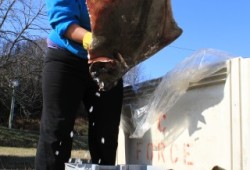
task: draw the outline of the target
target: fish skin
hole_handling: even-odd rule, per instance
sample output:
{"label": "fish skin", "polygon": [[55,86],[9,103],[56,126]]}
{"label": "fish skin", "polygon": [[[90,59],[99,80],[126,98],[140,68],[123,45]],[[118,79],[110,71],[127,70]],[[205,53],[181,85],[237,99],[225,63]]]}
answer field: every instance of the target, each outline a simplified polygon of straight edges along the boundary
{"label": "fish skin", "polygon": [[[93,40],[88,51],[91,60],[89,70],[94,80],[98,80],[97,83],[102,91],[110,90],[122,76],[131,68],[154,55],[156,53],[177,39],[182,33],[182,29],[177,24],[174,19],[171,6],[171,0],[91,0],[87,0],[87,4],[90,17]],[[108,62],[103,62],[97,58],[107,58],[111,60]]]}

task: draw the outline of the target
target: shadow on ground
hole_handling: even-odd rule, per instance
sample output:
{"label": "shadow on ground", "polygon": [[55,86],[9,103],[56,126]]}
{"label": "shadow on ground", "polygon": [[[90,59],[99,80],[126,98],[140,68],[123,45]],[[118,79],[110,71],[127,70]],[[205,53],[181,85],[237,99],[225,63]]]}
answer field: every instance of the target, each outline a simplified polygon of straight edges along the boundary
{"label": "shadow on ground", "polygon": [[16,169],[29,170],[34,169],[34,165],[35,157],[26,157],[10,156],[1,156],[0,154],[0,168],[1,170],[8,169]]}
{"label": "shadow on ground", "polygon": [[[35,159],[35,157],[26,157],[10,156],[1,156],[0,154],[0,170],[7,170],[11,169],[20,170],[31,170],[35,169],[34,165]],[[89,160],[81,160],[83,164],[84,163],[89,163]]]}

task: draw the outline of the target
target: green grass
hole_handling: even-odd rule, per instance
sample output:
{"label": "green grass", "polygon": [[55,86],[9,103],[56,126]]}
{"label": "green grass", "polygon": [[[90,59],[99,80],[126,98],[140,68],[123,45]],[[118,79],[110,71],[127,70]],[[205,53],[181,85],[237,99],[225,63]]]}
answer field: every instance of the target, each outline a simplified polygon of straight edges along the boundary
{"label": "green grass", "polygon": [[0,127],[0,146],[17,147],[31,148],[36,147],[39,136],[39,133],[37,132],[22,131],[22,130],[9,129],[5,127]]}
{"label": "green grass", "polygon": [[[34,131],[26,131],[13,129],[9,129],[5,127],[0,126],[0,146],[14,147],[29,148],[36,148],[38,139],[39,137],[39,133]],[[74,136],[73,149],[88,149],[87,146],[87,136],[75,136],[77,135]],[[0,153],[1,155],[1,151]]]}
{"label": "green grass", "polygon": [[[34,163],[37,144],[39,136],[39,133],[35,131],[29,131],[10,129],[0,126],[0,169],[34,169]],[[87,137],[86,135],[82,136],[79,136],[75,135],[74,138],[72,154],[72,158],[90,159],[89,158],[87,141]]]}

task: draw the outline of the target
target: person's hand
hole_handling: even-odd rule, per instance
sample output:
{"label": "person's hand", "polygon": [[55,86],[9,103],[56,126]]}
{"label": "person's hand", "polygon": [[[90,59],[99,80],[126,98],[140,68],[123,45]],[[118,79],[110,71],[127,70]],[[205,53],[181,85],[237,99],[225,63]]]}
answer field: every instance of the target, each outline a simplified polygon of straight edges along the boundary
{"label": "person's hand", "polygon": [[111,62],[109,63],[114,63],[114,60],[107,57],[98,57],[93,59],[92,60],[88,54],[88,64],[91,64],[99,62],[104,63]]}
{"label": "person's hand", "polygon": [[[82,42],[84,49],[88,51],[89,53],[89,48],[92,42],[92,33],[90,32],[86,32],[84,35]],[[93,58],[90,57],[90,54],[88,54],[88,63],[90,64],[98,62],[103,62],[101,63],[109,62],[113,63],[113,59],[111,59],[107,57],[102,56]]]}
{"label": "person's hand", "polygon": [[92,41],[92,33],[90,32],[86,32],[83,37],[82,43],[85,50],[88,50],[90,45]]}

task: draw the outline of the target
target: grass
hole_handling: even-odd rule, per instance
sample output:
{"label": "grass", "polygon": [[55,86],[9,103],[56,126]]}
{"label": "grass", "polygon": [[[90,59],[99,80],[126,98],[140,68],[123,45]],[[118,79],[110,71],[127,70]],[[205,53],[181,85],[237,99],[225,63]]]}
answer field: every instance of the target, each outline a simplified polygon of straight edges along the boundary
{"label": "grass", "polygon": [[[34,169],[34,164],[37,142],[39,137],[39,133],[35,131],[33,131],[9,129],[5,127],[0,126],[0,169],[26,169],[24,170]],[[87,139],[86,135],[81,136],[77,136],[75,135],[74,137],[73,148],[71,156],[73,158],[78,158],[86,160],[90,159],[89,158],[88,148],[87,143]]]}

